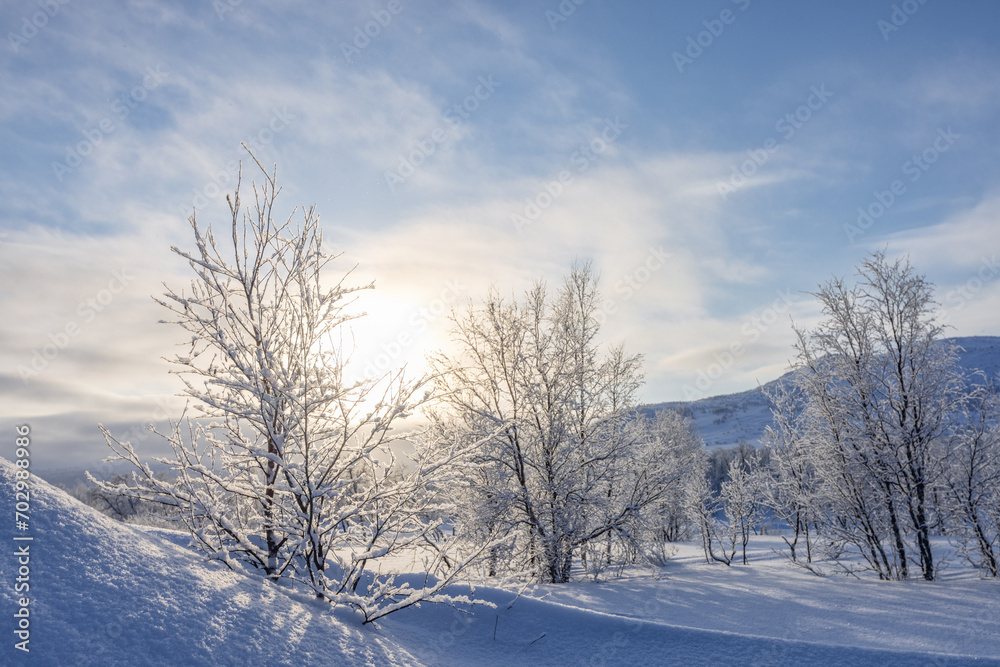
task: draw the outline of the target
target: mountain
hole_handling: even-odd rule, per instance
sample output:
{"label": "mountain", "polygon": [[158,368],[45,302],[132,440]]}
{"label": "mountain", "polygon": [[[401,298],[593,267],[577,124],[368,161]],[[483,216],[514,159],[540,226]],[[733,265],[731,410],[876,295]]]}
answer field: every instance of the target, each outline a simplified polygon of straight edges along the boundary
{"label": "mountain", "polygon": [[[742,392],[705,398],[695,401],[678,401],[644,405],[639,408],[640,413],[649,416],[664,408],[679,410],[688,416],[694,423],[708,448],[724,448],[736,446],[741,440],[756,446],[770,422],[772,404],[759,387]],[[1000,337],[992,336],[960,337],[947,339],[960,347],[959,364],[968,372],[982,370],[989,378],[996,379],[1000,371]],[[790,372],[766,384],[762,388],[769,389],[789,378]]]}

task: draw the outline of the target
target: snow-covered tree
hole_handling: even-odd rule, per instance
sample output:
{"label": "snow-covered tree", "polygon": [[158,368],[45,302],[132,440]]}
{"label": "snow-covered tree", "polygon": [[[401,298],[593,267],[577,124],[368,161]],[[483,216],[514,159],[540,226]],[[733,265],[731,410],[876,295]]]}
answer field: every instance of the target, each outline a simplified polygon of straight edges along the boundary
{"label": "snow-covered tree", "polygon": [[720,496],[723,502],[723,507],[730,531],[735,535],[742,550],[742,563],[747,564],[746,549],[755,526],[761,518],[762,478],[755,458],[745,463],[739,459],[732,459],[728,472],[728,479],[722,483]]}
{"label": "snow-covered tree", "polygon": [[1000,576],[1000,398],[988,385],[973,388],[958,415],[957,422],[948,440],[948,452],[943,464],[942,492],[948,531],[963,557],[972,565],[991,578]]}
{"label": "snow-covered tree", "polygon": [[746,548],[762,517],[764,476],[757,455],[731,457],[718,493],[712,487],[707,457],[703,450],[697,458],[696,468],[700,474],[687,480],[686,491],[686,514],[695,526],[704,551],[706,562],[718,562],[728,565],[733,563],[739,549],[744,565],[748,562]]}
{"label": "snow-covered tree", "polygon": [[633,459],[634,475],[647,474],[665,489],[658,501],[648,504],[637,516],[637,525],[633,533],[637,536],[638,547],[645,560],[654,564],[663,564],[673,551],[672,543],[691,539],[695,526],[685,509],[687,488],[696,476],[705,476],[702,465],[704,446],[692,423],[676,410],[663,409],[650,419],[643,421],[644,439],[638,455]]}
{"label": "snow-covered tree", "polygon": [[813,547],[813,529],[823,512],[822,486],[816,474],[815,464],[803,433],[801,402],[797,394],[784,385],[779,385],[767,394],[772,403],[772,424],[767,427],[761,442],[770,452],[768,475],[762,479],[763,502],[773,512],[775,517],[787,524],[791,531],[791,537],[781,536],[788,547],[792,562],[799,562],[801,540],[804,549],[806,564],[812,563]]}
{"label": "snow-covered tree", "polygon": [[553,299],[543,283],[536,283],[522,301],[504,299],[493,290],[483,305],[453,316],[453,336],[457,352],[432,357],[443,401],[441,421],[464,434],[467,441],[483,440],[475,456],[476,467],[469,471],[457,527],[472,541],[496,533],[509,536],[509,542],[493,551],[487,560],[489,573],[511,573],[546,582],[567,582],[574,558],[586,549],[588,560],[614,558],[616,549],[625,544],[635,554],[636,537],[633,531],[644,509],[665,498],[670,484],[656,466],[637,467],[647,443],[641,424],[634,417],[635,393],[640,381],[640,358],[615,347],[602,356],[599,349],[598,289],[595,276],[588,265],[575,267]]}
{"label": "snow-covered tree", "polygon": [[[258,163],[263,179],[253,184],[254,202],[245,208],[241,199],[242,176],[229,203],[231,221],[221,242],[193,216],[189,219],[197,248],[192,252],[172,248],[196,273],[189,293],[170,290],[158,302],[171,312],[174,322],[190,337],[186,350],[175,359],[199,419],[175,423],[164,436],[174,456],[157,460],[170,474],[157,476],[131,445],[104,434],[115,455],[135,467],[130,484],[99,483],[103,490],[159,503],[188,528],[195,548],[226,564],[259,568],[271,578],[289,577],[308,584],[317,596],[352,605],[369,621],[422,600],[449,601],[440,591],[465,565],[448,557],[449,546],[439,530],[443,496],[436,491],[454,483],[460,464],[474,442],[418,444],[410,460],[397,456],[395,426],[427,398],[425,380],[408,381],[401,370],[374,380],[352,380],[346,325],[359,314],[353,311],[357,294],[373,285],[347,286],[348,274],[329,284],[322,271],[337,257],[325,253],[315,208],[305,209],[297,223],[294,210],[284,221],[273,218],[277,195],[276,170],[270,174]],[[427,571],[444,575],[417,586],[378,573],[380,561],[405,550],[424,554]]]}
{"label": "snow-covered tree", "polygon": [[934,580],[936,570],[930,535],[937,520],[933,499],[941,442],[962,387],[954,349],[941,339],[942,327],[934,319],[933,287],[904,260],[889,261],[883,252],[876,252],[859,264],[857,285],[848,288],[842,280],[832,280],[816,292],[826,318],[814,332],[798,331],[798,388],[805,394],[805,439],[814,453],[817,472],[829,492],[830,510],[836,515],[826,524],[846,543],[854,545],[882,578],[907,578],[911,559],[916,563],[925,579]]}
{"label": "snow-covered tree", "polygon": [[713,491],[708,474],[708,458],[703,450],[696,462],[696,469],[701,472],[689,480],[685,490],[685,506],[687,515],[695,527],[702,546],[706,563],[719,562],[728,566],[732,564],[736,554],[738,538],[738,530],[735,523],[721,520],[720,515],[724,513],[725,506],[720,494]]}

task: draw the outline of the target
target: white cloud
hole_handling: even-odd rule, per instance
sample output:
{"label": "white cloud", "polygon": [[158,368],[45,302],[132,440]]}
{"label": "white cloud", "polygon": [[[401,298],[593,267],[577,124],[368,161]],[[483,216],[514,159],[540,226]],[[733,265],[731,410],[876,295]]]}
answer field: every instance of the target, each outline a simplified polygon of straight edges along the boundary
{"label": "white cloud", "polygon": [[[0,277],[13,288],[0,295],[3,384],[0,396],[23,415],[49,415],[70,443],[80,443],[95,418],[126,420],[147,409],[140,396],[168,395],[176,386],[158,357],[171,354],[176,332],[154,323],[162,314],[149,297],[188,281],[187,267],[169,252],[170,245],[191,246],[185,218],[197,203],[201,222],[228,223],[224,194],[234,186],[226,167],[244,156],[239,141],[275,132],[257,154],[266,166],[278,162],[281,216],[297,204],[318,203],[330,248],[346,251],[336,267],[359,265],[355,282],[378,282],[357,304],[372,315],[357,324],[359,360],[371,360],[412,333],[392,362],[418,362],[424,349],[447,344],[443,307],[480,298],[492,283],[505,293],[519,293],[540,277],[555,287],[574,259],[592,258],[602,277],[608,312],[607,337],[646,355],[647,400],[681,398],[681,389],[736,342],[746,345],[710,392],[747,389],[780,373],[792,351],[786,316],[762,329],[753,324],[781,290],[810,289],[829,270],[848,274],[859,250],[844,243],[840,225],[876,186],[883,188],[911,148],[922,148],[940,124],[962,122],[963,144],[933,179],[988,182],[993,115],[1000,106],[1000,80],[989,56],[922,53],[910,65],[872,70],[865,52],[826,51],[796,60],[774,43],[776,69],[737,62],[719,70],[707,59],[679,80],[667,61],[658,65],[628,31],[656,41],[642,13],[610,12],[611,25],[595,30],[596,7],[551,31],[540,9],[522,12],[493,2],[409,4],[352,64],[339,49],[383,2],[356,3],[333,12],[302,1],[275,7],[242,3],[220,18],[209,4],[180,9],[150,0],[133,0],[114,13],[93,5],[67,6],[20,56],[0,63],[8,95],[0,96],[0,120],[17,152],[0,183],[0,194],[11,209],[0,248]],[[877,228],[861,242],[906,253],[936,281],[959,333],[994,333],[1000,281],[986,280],[967,297],[961,294],[993,251],[1000,196],[982,198],[975,185],[930,187],[899,205],[892,213],[951,211],[940,223],[884,237]],[[810,85],[826,82],[835,96],[736,192],[723,200],[717,186],[769,136],[777,136],[774,121],[800,105]],[[49,165],[110,113],[113,100],[141,80],[146,67],[159,65],[168,77],[60,184]],[[32,385],[25,387],[16,370],[73,322],[81,329]],[[430,157],[393,193],[383,175],[440,128],[446,132]],[[491,75],[502,84],[463,124],[447,124],[445,110],[471,94],[479,77]],[[584,171],[572,159],[616,115],[629,127]],[[87,323],[80,306],[106,289],[116,269],[136,277]],[[790,310],[806,327],[818,317],[811,299],[796,292]],[[545,210],[519,232],[510,218],[532,201]],[[546,206],[545,189],[565,168],[574,179]],[[277,133],[270,125],[276,111],[295,116]],[[979,162],[965,167],[960,156],[979,155]]]}
{"label": "white cloud", "polygon": [[913,263],[923,271],[955,271],[978,270],[979,263],[1000,251],[1000,236],[997,232],[1000,215],[1000,194],[995,193],[984,198],[973,206],[959,210],[937,224],[896,233],[888,236],[885,242],[891,252],[909,255]]}

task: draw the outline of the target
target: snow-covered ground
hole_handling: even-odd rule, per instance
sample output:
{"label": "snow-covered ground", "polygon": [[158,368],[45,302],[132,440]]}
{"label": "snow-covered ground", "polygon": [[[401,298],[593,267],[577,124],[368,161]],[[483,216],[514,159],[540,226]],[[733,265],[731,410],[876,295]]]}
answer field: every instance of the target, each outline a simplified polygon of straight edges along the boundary
{"label": "snow-covered ground", "polygon": [[958,564],[938,582],[881,582],[838,575],[819,577],[793,565],[773,551],[782,545],[780,537],[768,536],[754,540],[749,566],[706,564],[698,546],[682,544],[676,557],[654,577],[646,573],[598,582],[532,586],[509,608],[517,592],[477,591],[497,604],[497,610],[483,609],[468,618],[454,612],[432,611],[441,623],[428,627],[426,611],[405,612],[386,623],[418,659],[429,664],[575,664],[610,665],[653,664],[715,664],[723,662],[746,665],[806,664],[828,665],[1000,663],[1000,582],[979,580],[974,573]]}
{"label": "snow-covered ground", "polygon": [[[378,627],[364,626],[349,612],[336,610],[291,590],[211,564],[181,546],[177,533],[126,526],[101,515],[44,482],[36,480],[31,501],[31,654],[13,649],[15,544],[9,537],[0,565],[5,645],[0,652],[2,664],[81,665],[410,664],[458,665],[563,664],[808,664],[825,665],[1000,664],[1000,583],[981,580],[958,564],[939,582],[883,583],[838,576],[818,578],[771,553],[779,538],[759,538],[754,544],[751,566],[706,565],[696,547],[682,544],[676,557],[655,577],[640,572],[605,582],[532,587],[519,593],[516,589],[476,588],[475,597],[497,604],[465,613],[447,607],[425,606],[388,617]],[[0,503],[13,514],[13,464],[0,459]]]}

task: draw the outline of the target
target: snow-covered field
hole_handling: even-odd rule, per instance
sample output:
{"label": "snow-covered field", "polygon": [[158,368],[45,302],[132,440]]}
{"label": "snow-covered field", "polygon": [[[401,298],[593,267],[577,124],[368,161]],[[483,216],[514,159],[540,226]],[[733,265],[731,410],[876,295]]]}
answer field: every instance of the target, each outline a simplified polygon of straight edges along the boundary
{"label": "snow-covered field", "polygon": [[[427,606],[403,611],[372,627],[284,586],[277,586],[211,564],[179,545],[179,535],[160,530],[129,527],[102,516],[44,482],[36,480],[31,501],[31,654],[13,650],[15,560],[10,539],[0,563],[6,644],[0,654],[3,664],[85,665],[406,664],[463,665],[557,664],[561,665],[702,664],[808,664],[827,665],[1000,664],[1000,582],[982,580],[956,563],[940,582],[885,583],[838,576],[820,578],[791,565],[771,551],[780,538],[761,537],[753,545],[751,566],[706,565],[696,547],[682,544],[676,557],[655,577],[645,571],[604,582],[582,581],[562,586],[535,586],[525,590],[476,587],[475,597],[497,604],[464,613],[445,607]],[[13,464],[0,459],[0,500],[13,509]]]}

